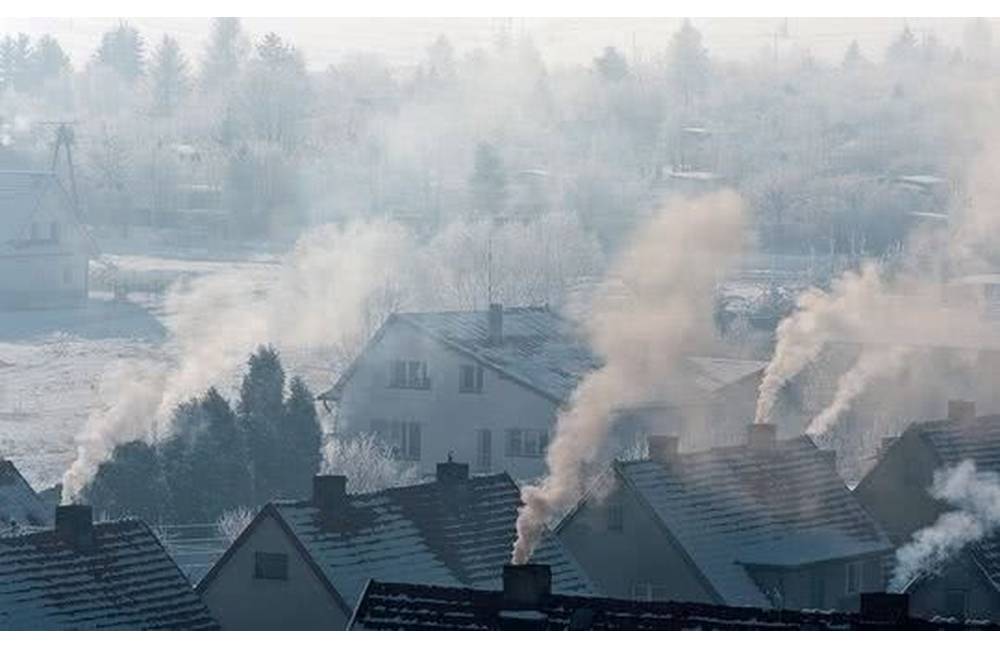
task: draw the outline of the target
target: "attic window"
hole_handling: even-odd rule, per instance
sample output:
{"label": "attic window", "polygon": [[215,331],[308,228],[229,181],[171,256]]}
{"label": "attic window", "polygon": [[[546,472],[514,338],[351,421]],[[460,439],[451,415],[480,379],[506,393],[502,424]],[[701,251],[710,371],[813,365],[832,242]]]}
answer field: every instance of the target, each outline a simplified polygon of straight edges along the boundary
{"label": "attic window", "polygon": [[459,393],[483,393],[483,380],[484,372],[482,366],[467,364],[460,365],[460,372]]}
{"label": "attic window", "polygon": [[945,615],[960,620],[966,620],[968,613],[968,592],[964,590],[953,590],[945,591],[944,600],[944,609]]}
{"label": "attic window", "polygon": [[254,559],[254,578],[266,580],[288,580],[288,555],[283,553],[255,552]]}
{"label": "attic window", "polygon": [[390,362],[389,374],[389,388],[405,388],[426,390],[430,388],[430,379],[428,375],[426,362],[414,360],[394,360]]}

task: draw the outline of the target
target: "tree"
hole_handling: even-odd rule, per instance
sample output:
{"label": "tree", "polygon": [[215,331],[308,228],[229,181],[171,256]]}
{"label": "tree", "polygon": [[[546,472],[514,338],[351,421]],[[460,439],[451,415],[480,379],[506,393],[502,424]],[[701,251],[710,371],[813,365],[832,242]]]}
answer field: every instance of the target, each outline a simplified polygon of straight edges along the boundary
{"label": "tree", "polygon": [[981,66],[988,66],[992,60],[992,29],[989,22],[984,18],[975,18],[966,23],[963,33],[963,47],[967,60],[974,65]]}
{"label": "tree", "polygon": [[668,52],[669,79],[674,90],[682,96],[685,107],[689,107],[694,98],[703,92],[707,85],[709,70],[709,61],[707,51],[703,46],[701,33],[695,28],[689,20],[685,19],[680,29],[673,35]]}
{"label": "tree", "polygon": [[138,30],[123,21],[119,23],[117,28],[105,33],[102,37],[101,43],[95,54],[96,62],[113,70],[128,84],[134,84],[145,72],[145,43]]}
{"label": "tree", "polygon": [[842,68],[846,70],[854,70],[864,66],[868,63],[864,58],[857,40],[855,39],[850,44],[845,53],[842,63]]}
{"label": "tree", "polygon": [[100,465],[95,476],[82,493],[83,500],[93,505],[99,512],[112,517],[135,516],[152,523],[163,521],[167,513],[168,491],[160,462],[155,448],[143,441],[133,441],[115,447],[110,459]]}
{"label": "tree", "polygon": [[290,381],[289,396],[285,402],[283,429],[287,459],[285,465],[286,481],[292,497],[305,498],[309,495],[311,488],[311,478],[319,471],[321,458],[322,430],[316,411],[314,397],[302,379],[297,376]]}
{"label": "tree", "polygon": [[594,59],[594,65],[603,80],[611,82],[619,81],[627,76],[629,72],[627,61],[625,59],[615,47],[607,46],[602,55]]}
{"label": "tree", "polygon": [[914,34],[907,24],[899,35],[888,47],[886,53],[886,59],[887,63],[900,65],[914,63],[917,59],[918,44]]}
{"label": "tree", "polygon": [[188,92],[190,87],[188,63],[176,40],[168,35],[164,35],[154,54],[150,72],[152,84],[153,106],[155,113],[162,116],[172,116]]}
{"label": "tree", "polygon": [[191,462],[192,470],[198,482],[197,494],[201,497],[201,521],[214,520],[227,510],[250,504],[252,500],[252,487],[249,457],[246,440],[241,429],[237,425],[236,418],[229,404],[213,386],[198,402],[202,422],[192,445]]}
{"label": "tree", "polygon": [[443,35],[439,35],[432,45],[427,48],[427,68],[426,72],[429,79],[433,81],[440,81],[451,80],[455,75],[455,70],[454,49],[447,37]]}
{"label": "tree", "polygon": [[323,473],[343,475],[347,477],[347,488],[352,493],[370,493],[388,488],[416,484],[419,479],[415,466],[397,460],[391,448],[373,434],[363,433],[349,438],[332,437],[323,448]]}
{"label": "tree", "polygon": [[30,57],[31,53],[30,39],[27,34],[20,33],[16,36],[6,35],[0,42],[0,90],[10,89],[22,91],[27,89],[31,81]]}
{"label": "tree", "polygon": [[303,57],[294,47],[286,43],[274,32],[265,35],[257,46],[255,55],[250,62],[243,88],[243,107],[255,137],[268,143],[277,144],[288,150],[292,150],[298,145],[302,120],[310,97],[310,88]]}
{"label": "tree", "polygon": [[249,43],[243,31],[239,18],[225,17],[213,19],[210,39],[201,65],[200,82],[203,91],[214,92],[229,85],[239,76],[249,51]]}
{"label": "tree", "polygon": [[271,347],[261,345],[248,361],[248,372],[244,375],[240,390],[240,399],[237,409],[238,424],[247,442],[251,461],[254,471],[254,503],[260,503],[282,495],[282,447],[288,443],[282,433],[284,406],[283,396],[285,375],[278,353]]}
{"label": "tree", "polygon": [[497,149],[489,143],[480,143],[475,151],[474,169],[470,181],[470,187],[474,209],[481,213],[495,216],[501,212],[506,202],[507,194],[506,172]]}
{"label": "tree", "polygon": [[69,58],[65,53],[57,40],[50,35],[44,34],[37,40],[32,50],[30,60],[30,68],[37,83],[41,84],[50,79],[56,78],[69,72],[71,67]]}

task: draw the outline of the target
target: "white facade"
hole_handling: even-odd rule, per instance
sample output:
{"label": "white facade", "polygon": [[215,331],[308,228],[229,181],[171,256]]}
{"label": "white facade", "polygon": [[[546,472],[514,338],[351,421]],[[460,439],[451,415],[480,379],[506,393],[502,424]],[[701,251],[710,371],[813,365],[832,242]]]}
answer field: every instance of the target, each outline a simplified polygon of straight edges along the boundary
{"label": "white facade", "polygon": [[[337,433],[344,436],[369,431],[378,426],[387,441],[400,449],[400,455],[418,464],[422,474],[433,475],[436,464],[451,454],[456,462],[468,463],[473,473],[506,471],[517,480],[532,478],[543,472],[545,439],[554,425],[558,406],[552,399],[454,350],[406,324],[398,321],[389,325],[358,361],[342,390],[337,408]],[[394,362],[420,363],[415,387],[395,387],[393,380]],[[462,366],[472,366],[472,391],[461,391]],[[479,372],[482,376],[480,392],[476,392]],[[420,443],[412,444],[415,430]]]}

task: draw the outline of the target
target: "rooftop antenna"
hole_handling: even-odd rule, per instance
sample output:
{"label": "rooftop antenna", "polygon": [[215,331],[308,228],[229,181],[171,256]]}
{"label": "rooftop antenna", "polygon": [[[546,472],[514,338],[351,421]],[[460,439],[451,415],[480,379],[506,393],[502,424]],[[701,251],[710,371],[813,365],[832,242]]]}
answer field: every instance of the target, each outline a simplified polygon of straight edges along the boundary
{"label": "rooftop antenna", "polygon": [[54,174],[57,171],[60,151],[64,149],[70,183],[70,189],[75,211],[79,218],[79,201],[72,152],[72,147],[75,141],[75,135],[73,129],[74,121],[45,121],[40,124],[56,125],[56,137],[51,164],[51,170]]}

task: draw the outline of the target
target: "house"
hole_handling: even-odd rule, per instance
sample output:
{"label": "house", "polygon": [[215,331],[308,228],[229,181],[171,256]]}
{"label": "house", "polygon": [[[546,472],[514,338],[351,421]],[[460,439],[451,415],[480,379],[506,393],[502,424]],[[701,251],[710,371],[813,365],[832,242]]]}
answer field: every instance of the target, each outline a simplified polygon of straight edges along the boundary
{"label": "house", "polygon": [[777,440],[775,426],[763,424],[750,426],[747,440],[739,445],[686,453],[679,452],[677,437],[650,436],[648,460],[615,461],[557,527],[556,534],[589,575],[598,591],[616,598],[643,600],[670,600],[766,608],[856,608],[858,593],[883,590],[882,562],[893,550],[887,537],[850,492],[836,472],[833,453],[818,449],[808,436]]}
{"label": "house", "polygon": [[[507,474],[469,477],[468,465],[451,462],[439,464],[436,481],[366,494],[347,494],[344,476],[316,476],[311,500],[269,503],[199,583],[197,589],[223,629],[344,629],[368,580],[401,580],[430,584],[490,589],[499,585],[501,568],[512,552],[520,490]],[[537,555],[551,566],[557,591],[590,593],[589,581],[553,535],[547,535]]]}
{"label": "house", "polygon": [[[929,493],[935,471],[956,465],[967,459],[975,462],[977,470],[1000,472],[1000,415],[976,416],[974,402],[953,400],[948,403],[948,418],[912,424],[898,437],[885,440],[877,463],[867,474],[855,490],[858,498],[880,523],[895,545],[904,545],[917,530],[933,524],[941,514],[952,509],[946,504],[935,500]],[[969,545],[932,575],[921,577],[905,588],[911,595],[914,610],[923,614],[1000,620],[1000,534]]]}
{"label": "house", "polygon": [[24,527],[39,527],[50,526],[52,522],[51,509],[47,507],[39,496],[23,477],[11,461],[0,457],[0,534],[14,532]]}
{"label": "house", "polygon": [[69,505],[56,508],[54,528],[22,534],[0,536],[0,630],[203,630],[217,627],[204,605],[151,530],[143,522],[132,519],[94,523],[90,506]]}
{"label": "house", "polygon": [[[519,480],[537,477],[544,472],[544,455],[559,409],[567,403],[580,380],[601,365],[572,323],[546,307],[505,308],[494,303],[489,310],[392,314],[336,384],[318,398],[329,406],[336,405],[336,431],[340,436],[372,431],[382,436],[400,459],[417,464],[424,475],[433,475],[433,460],[452,454],[457,461],[468,462],[476,473],[504,470]],[[633,418],[627,410],[620,411],[622,423],[614,427],[626,445],[636,433],[682,430],[699,437],[701,426],[720,431],[717,420],[720,413],[745,423],[753,414],[758,378],[766,363],[701,357],[688,360],[687,376],[690,380],[665,402],[641,406]]]}
{"label": "house", "polygon": [[631,600],[551,593],[547,566],[531,564],[504,567],[502,589],[492,590],[369,581],[349,625],[349,630],[433,630],[437,631],[570,630],[637,631],[642,630],[923,630],[996,629],[988,623],[966,624],[953,621],[927,620],[910,617],[906,595],[875,593],[861,594],[860,611],[855,613],[813,610],[797,611],[688,602],[639,602]]}
{"label": "house", "polygon": [[30,171],[0,171],[0,308],[26,308],[71,305],[87,298],[89,260],[96,255],[96,246],[78,219],[74,203],[53,172]]}

